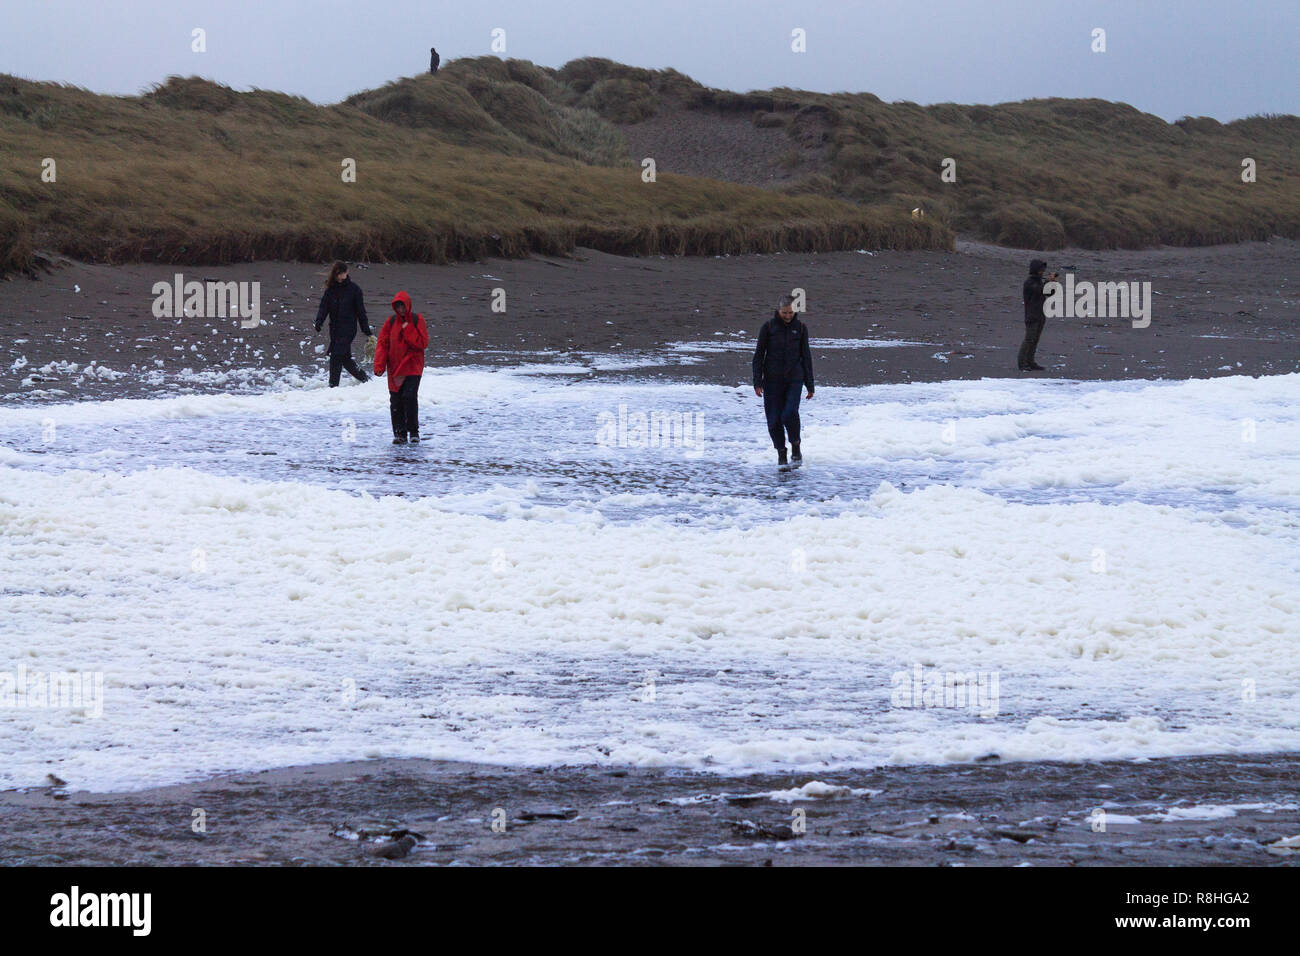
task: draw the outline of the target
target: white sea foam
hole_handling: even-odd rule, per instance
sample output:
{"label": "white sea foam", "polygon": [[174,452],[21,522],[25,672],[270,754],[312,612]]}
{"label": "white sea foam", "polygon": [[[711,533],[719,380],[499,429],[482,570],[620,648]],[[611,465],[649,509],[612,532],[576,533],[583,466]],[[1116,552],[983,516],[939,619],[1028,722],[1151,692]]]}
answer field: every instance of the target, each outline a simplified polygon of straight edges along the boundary
{"label": "white sea foam", "polygon": [[[575,508],[523,509],[518,488],[503,488],[497,517],[446,509],[459,488],[422,487],[423,497],[373,497],[294,480],[252,480],[191,467],[127,470],[108,446],[74,468],[41,467],[36,452],[0,449],[0,673],[103,673],[103,714],[0,702],[0,786],[37,785],[51,770],[80,788],[137,787],[222,771],[383,755],[544,764],[580,762],[808,772],[891,763],[1098,758],[1293,750],[1300,744],[1300,656],[1294,653],[1300,610],[1295,423],[1300,376],[1146,385],[956,383],[854,390],[809,417],[820,453],[832,461],[941,454],[967,486],[936,484],[910,493],[879,481],[849,508],[786,516],[763,522],[608,522]],[[75,424],[197,418],[219,431],[234,417],[288,418],[316,411],[372,411],[386,397],[380,383],[343,389],[0,409],[0,430],[29,427],[48,415]],[[603,408],[622,394],[610,386],[452,369],[431,376],[462,402],[507,403],[535,416],[554,395],[578,395]],[[896,677],[917,665],[943,673],[996,672],[1000,678],[996,718],[958,707],[897,706]],[[1100,479],[1147,491],[1224,486],[1248,502],[1228,514],[1133,500],[1086,501],[1089,486]],[[1075,483],[1085,500],[1029,504],[997,496],[1000,486]],[[1239,417],[1256,422],[1249,449],[1214,436]],[[952,414],[959,422],[952,443],[920,433]],[[473,491],[485,510],[495,491]]]}

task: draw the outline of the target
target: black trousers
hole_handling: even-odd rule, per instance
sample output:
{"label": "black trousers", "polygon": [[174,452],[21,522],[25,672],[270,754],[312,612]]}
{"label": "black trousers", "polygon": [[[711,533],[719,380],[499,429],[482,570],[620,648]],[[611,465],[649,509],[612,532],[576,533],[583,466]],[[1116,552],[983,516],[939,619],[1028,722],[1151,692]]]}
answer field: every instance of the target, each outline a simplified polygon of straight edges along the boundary
{"label": "black trousers", "polygon": [[408,435],[418,436],[419,432],[417,395],[420,384],[421,375],[407,375],[397,392],[390,391],[390,409],[394,437],[400,437]]}
{"label": "black trousers", "polygon": [[798,445],[800,441],[800,423],[799,408],[803,384],[801,380],[790,382],[764,378],[763,383],[765,412],[770,436],[776,449],[784,449],[787,432],[792,445]]}
{"label": "black trousers", "polygon": [[329,387],[338,387],[340,380],[341,370],[346,368],[349,373],[358,380],[363,382],[368,380],[367,376],[359,369],[351,354],[342,352],[331,352],[329,356]]}
{"label": "black trousers", "polygon": [[1045,324],[1045,318],[1025,322],[1025,335],[1018,356],[1018,368],[1024,370],[1036,364],[1035,357],[1036,349]]}

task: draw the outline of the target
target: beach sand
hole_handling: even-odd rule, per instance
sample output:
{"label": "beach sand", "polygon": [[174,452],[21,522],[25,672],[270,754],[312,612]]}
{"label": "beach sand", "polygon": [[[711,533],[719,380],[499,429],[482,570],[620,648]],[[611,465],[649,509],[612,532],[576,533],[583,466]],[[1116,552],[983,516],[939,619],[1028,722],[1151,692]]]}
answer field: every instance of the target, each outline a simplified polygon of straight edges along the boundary
{"label": "beach sand", "polygon": [[[0,861],[13,865],[449,865],[897,865],[942,866],[1296,865],[1300,854],[1269,846],[1300,831],[1300,754],[1177,758],[1135,762],[980,764],[883,768],[869,771],[728,776],[683,770],[593,767],[526,769],[415,760],[379,760],[287,768],[131,793],[67,793],[57,788],[0,793]],[[420,835],[413,849],[398,861],[376,855],[405,829]],[[847,790],[813,797],[813,780]],[[796,836],[790,827],[801,809],[806,831]],[[194,832],[195,810],[202,810],[205,832]],[[493,818],[504,822],[503,832],[492,831]],[[1097,809],[1109,814],[1103,831]]]}
{"label": "beach sand", "polygon": [[[673,343],[753,338],[785,290],[804,288],[819,387],[1020,376],[1014,365],[1024,326],[1019,290],[1032,254],[962,241],[954,253],[893,252],[686,258],[623,258],[582,249],[573,256],[446,265],[357,265],[351,275],[364,289],[373,327],[379,329],[394,291],[405,288],[430,324],[429,366],[572,362],[574,354],[652,354]],[[175,375],[183,369],[295,367],[324,378],[323,335],[312,334],[324,265],[261,262],[227,267],[103,266],[68,263],[35,279],[0,283],[0,318],[11,332],[0,353],[0,397],[54,401],[177,393],[191,387],[182,380],[167,393],[141,383],[131,366]],[[1300,242],[1278,239],[1269,243],[1133,252],[1069,252],[1046,257],[1056,265],[1073,265],[1077,280],[1152,282],[1152,324],[1136,330],[1129,319],[1049,319],[1037,357],[1049,370],[1035,375],[1091,380],[1280,374],[1300,370],[1300,327],[1295,320],[1300,293]],[[178,271],[188,279],[261,282],[263,327],[242,331],[236,319],[157,319],[152,314],[154,282],[171,282]],[[597,374],[736,385],[750,379],[748,347],[697,355],[701,361],[684,365],[665,352],[662,364]],[[34,371],[53,362],[96,363],[127,375],[111,379],[83,377],[70,389],[63,376],[22,384]],[[835,339],[880,339],[923,343],[895,348],[828,348],[817,343]],[[492,312],[492,289],[505,289],[506,313]]]}

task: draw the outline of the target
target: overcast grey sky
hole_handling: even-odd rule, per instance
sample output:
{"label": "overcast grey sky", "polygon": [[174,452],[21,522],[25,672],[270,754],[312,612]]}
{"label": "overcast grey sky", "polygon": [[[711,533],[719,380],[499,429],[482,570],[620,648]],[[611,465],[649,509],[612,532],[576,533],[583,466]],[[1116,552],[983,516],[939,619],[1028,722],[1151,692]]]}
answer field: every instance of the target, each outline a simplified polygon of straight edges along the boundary
{"label": "overcast grey sky", "polygon": [[[1045,96],[1094,97],[1123,101],[1171,120],[1184,115],[1207,115],[1226,120],[1257,113],[1300,113],[1300,0],[841,0],[663,0],[654,3],[635,0],[386,0],[367,3],[338,0],[0,0],[0,72],[82,85],[98,92],[136,93],[171,74],[206,76],[240,89],[258,87],[296,93],[322,104],[427,68],[428,48],[434,44],[444,59],[489,54],[492,29],[506,30],[507,55],[554,67],[579,56],[598,56],[645,67],[673,67],[708,85],[737,91],[784,86],[824,91],[867,91],[891,101],[991,103]],[[807,31],[807,53],[795,54],[790,47],[793,28]],[[191,30],[206,30],[207,53],[191,52]],[[1092,53],[1092,29],[1106,29],[1106,53]]]}

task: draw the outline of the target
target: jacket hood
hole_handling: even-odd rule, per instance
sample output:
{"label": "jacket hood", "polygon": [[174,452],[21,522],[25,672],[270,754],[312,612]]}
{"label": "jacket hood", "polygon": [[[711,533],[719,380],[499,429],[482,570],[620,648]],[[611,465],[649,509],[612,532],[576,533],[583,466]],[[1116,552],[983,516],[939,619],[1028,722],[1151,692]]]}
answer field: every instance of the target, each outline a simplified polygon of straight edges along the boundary
{"label": "jacket hood", "polygon": [[413,313],[411,300],[408,294],[404,291],[400,291],[393,297],[392,304],[394,307],[398,302],[402,302],[406,307],[408,315]]}
{"label": "jacket hood", "polygon": [[1033,259],[1029,265],[1029,273],[1033,275],[1046,269],[1047,264],[1044,260],[1038,259]]}

